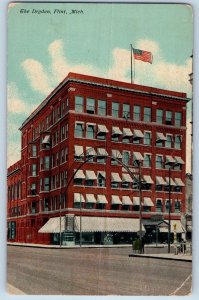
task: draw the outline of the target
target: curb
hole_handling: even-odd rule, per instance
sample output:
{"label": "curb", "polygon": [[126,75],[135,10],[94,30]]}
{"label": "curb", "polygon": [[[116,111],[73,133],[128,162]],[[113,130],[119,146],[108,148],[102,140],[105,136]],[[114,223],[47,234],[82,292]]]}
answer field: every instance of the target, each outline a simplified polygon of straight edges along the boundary
{"label": "curb", "polygon": [[156,256],[146,255],[133,254],[129,254],[129,257],[137,257],[148,258],[166,260],[180,261],[187,262],[192,262],[192,261],[191,257],[190,259],[179,258],[169,257]]}
{"label": "curb", "polygon": [[95,249],[112,248],[128,248],[132,246],[130,245],[101,245],[97,246],[89,245],[84,245],[81,247],[77,245],[78,246],[66,246],[62,245],[61,247],[59,246],[46,245],[34,244],[35,245],[27,244],[20,244],[8,243],[7,246],[24,247],[38,248],[49,249],[70,249],[91,248]]}

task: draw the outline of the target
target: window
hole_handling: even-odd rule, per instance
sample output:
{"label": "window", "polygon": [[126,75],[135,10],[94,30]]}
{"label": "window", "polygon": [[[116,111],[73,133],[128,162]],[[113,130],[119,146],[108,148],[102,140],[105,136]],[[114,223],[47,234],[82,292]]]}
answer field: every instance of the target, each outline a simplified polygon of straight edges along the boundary
{"label": "window", "polygon": [[118,118],[119,116],[119,103],[115,102],[112,102],[112,115],[113,117]]}
{"label": "window", "polygon": [[106,114],[106,101],[102,100],[98,100],[98,115],[105,116]]}
{"label": "window", "polygon": [[172,204],[171,206],[171,201],[170,200],[166,200],[165,207],[165,211],[168,212],[169,212],[169,209],[171,213]]}
{"label": "window", "polygon": [[36,176],[37,174],[37,165],[36,164],[32,164],[32,176]]}
{"label": "window", "polygon": [[147,168],[151,167],[151,155],[149,154],[145,154],[144,156],[143,167],[149,167]]}
{"label": "window", "polygon": [[75,137],[83,137],[84,129],[84,124],[80,123],[76,123],[75,128]]}
{"label": "window", "polygon": [[44,190],[43,189],[43,181],[41,177],[40,179],[40,191]]}
{"label": "window", "polygon": [[94,186],[94,180],[87,179],[86,181],[85,179],[85,186]]}
{"label": "window", "polygon": [[74,178],[74,185],[83,185],[83,180],[79,178]]}
{"label": "window", "polygon": [[149,132],[144,132],[144,144],[147,145],[151,145],[151,133]]}
{"label": "window", "polygon": [[140,121],[140,110],[141,112],[140,106],[134,105],[133,118],[134,121]]}
{"label": "window", "polygon": [[144,107],[144,121],[147,122],[151,122],[151,108],[147,107]]}
{"label": "window", "polygon": [[45,177],[44,180],[44,191],[49,191],[50,189],[50,178],[49,177]]}
{"label": "window", "polygon": [[105,209],[105,204],[103,203],[98,203],[97,205],[97,209]]}
{"label": "window", "polygon": [[97,183],[99,187],[105,187],[106,183],[105,182],[105,177],[103,176],[99,173],[97,177]]}
{"label": "window", "polygon": [[156,112],[156,121],[158,124],[162,124],[163,122],[163,110],[161,109],[157,109]]}
{"label": "window", "polygon": [[156,202],[156,211],[158,212],[162,212],[162,200],[161,199],[157,199]]}
{"label": "window", "polygon": [[170,111],[166,111],[166,124],[168,125],[172,125],[172,112]]}
{"label": "window", "polygon": [[50,157],[49,156],[45,156],[44,159],[44,168],[45,170],[49,170],[50,168]]}
{"label": "window", "polygon": [[175,202],[175,212],[180,213],[181,211],[181,202],[177,200]]}
{"label": "window", "polygon": [[167,139],[165,143],[166,148],[172,148],[172,136],[171,135],[167,135],[166,137]]}
{"label": "window", "polygon": [[174,192],[178,192],[178,193],[182,192],[182,187],[180,186],[174,186]]}
{"label": "window", "polygon": [[95,135],[94,136],[95,130],[95,129],[94,125],[87,125],[86,137],[90,139],[94,139]]}
{"label": "window", "polygon": [[162,169],[163,167],[163,156],[157,155],[156,156],[156,168],[158,169]]}
{"label": "window", "polygon": [[93,209],[94,207],[94,203],[87,202],[85,206],[86,206],[86,209]]}
{"label": "window", "polygon": [[36,195],[37,194],[36,187],[36,183],[32,183],[31,185],[31,189],[30,194],[32,195]]}
{"label": "window", "polygon": [[175,137],[174,148],[177,149],[181,149],[181,136],[177,135]]}
{"label": "window", "polygon": [[36,213],[36,203],[34,200],[31,204],[31,212],[32,214]]}
{"label": "window", "polygon": [[75,96],[75,111],[78,112],[83,112],[84,110],[84,102],[83,104],[84,100],[83,97],[77,96]]}
{"label": "window", "polygon": [[95,114],[95,99],[87,98],[86,101],[86,112],[90,114]]}
{"label": "window", "polygon": [[128,152],[123,152],[122,158],[122,162],[126,165],[129,165],[130,163],[130,153]]}
{"label": "window", "polygon": [[44,211],[49,211],[50,209],[50,199],[48,198],[44,198]]}
{"label": "window", "polygon": [[130,105],[128,104],[123,104],[123,118],[128,119],[130,118]]}
{"label": "window", "polygon": [[97,163],[104,163],[102,164],[106,163],[106,157],[102,157],[98,156],[97,159]]}
{"label": "window", "polygon": [[131,188],[130,187],[130,183],[128,182],[122,182],[122,188],[127,189]]}
{"label": "window", "polygon": [[36,157],[37,155],[37,146],[36,145],[32,145],[32,157]]}
{"label": "window", "polygon": [[175,126],[180,127],[182,124],[182,113],[180,112],[175,112]]}

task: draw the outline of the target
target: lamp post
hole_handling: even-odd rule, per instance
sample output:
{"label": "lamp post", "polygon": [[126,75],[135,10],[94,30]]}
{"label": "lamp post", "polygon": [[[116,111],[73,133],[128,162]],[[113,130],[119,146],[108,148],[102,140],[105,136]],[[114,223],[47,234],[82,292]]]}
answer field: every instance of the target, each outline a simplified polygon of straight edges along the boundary
{"label": "lamp post", "polygon": [[59,240],[60,244],[59,242],[60,246],[60,248],[62,243],[61,238],[61,193],[60,195],[59,207],[59,211],[60,225],[59,223],[60,227],[60,233],[59,231],[60,235],[59,233],[60,238],[60,242]]}
{"label": "lamp post", "polygon": [[140,242],[142,238],[142,197],[141,182],[141,161],[139,161],[139,222],[140,238]]}
{"label": "lamp post", "polygon": [[82,246],[82,195],[80,192],[80,242],[79,243],[81,248]]}
{"label": "lamp post", "polygon": [[170,253],[170,241],[171,225],[171,166],[169,166],[169,221],[168,236],[168,253]]}

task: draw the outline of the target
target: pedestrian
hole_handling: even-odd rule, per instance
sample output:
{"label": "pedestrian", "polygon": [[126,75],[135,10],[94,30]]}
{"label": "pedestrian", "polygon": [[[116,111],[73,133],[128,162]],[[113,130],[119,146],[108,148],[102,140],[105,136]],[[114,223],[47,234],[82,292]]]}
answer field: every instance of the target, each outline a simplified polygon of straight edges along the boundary
{"label": "pedestrian", "polygon": [[141,253],[144,254],[145,238],[146,237],[142,237],[141,240]]}

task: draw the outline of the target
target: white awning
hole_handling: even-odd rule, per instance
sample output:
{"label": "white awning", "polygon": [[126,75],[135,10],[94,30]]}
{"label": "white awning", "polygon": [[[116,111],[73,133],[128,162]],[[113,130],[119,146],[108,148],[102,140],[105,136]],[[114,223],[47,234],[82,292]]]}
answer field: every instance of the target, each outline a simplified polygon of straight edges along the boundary
{"label": "white awning", "polygon": [[83,170],[78,170],[76,174],[74,176],[75,179],[85,179],[85,176]]}
{"label": "white awning", "polygon": [[[56,217],[54,218],[50,218],[45,225],[44,225],[40,228],[38,232],[41,233],[59,233],[60,231],[60,217]],[[61,217],[61,232],[65,231],[65,217]]]}
{"label": "white awning", "polygon": [[83,202],[81,203],[85,202],[84,196],[82,194],[78,193],[74,193],[74,200],[75,204],[77,201],[78,203]]}
{"label": "white awning", "polygon": [[108,202],[105,195],[97,195],[97,203],[100,204],[107,204]]}
{"label": "white awning", "polygon": [[122,205],[133,205],[133,204],[129,196],[122,196]]}
{"label": "white awning", "polygon": [[101,157],[105,157],[109,155],[108,154],[107,151],[103,148],[98,148],[97,151],[97,155]]}
{"label": "white awning", "polygon": [[[81,219],[81,228],[82,232],[138,232],[139,230],[140,223],[139,219],[131,218],[105,217],[96,217],[82,216]],[[78,232],[80,231],[80,216],[75,216],[75,222],[76,226],[75,227],[75,231]],[[145,231],[143,224],[142,226],[142,231]]]}
{"label": "white awning", "polygon": [[98,125],[98,134],[101,133],[108,133],[109,132],[106,126],[104,125]]}
{"label": "white awning", "polygon": [[106,178],[106,172],[104,171],[98,171],[98,175],[99,173],[102,177]]}
{"label": "white awning", "polygon": [[119,159],[122,159],[122,155],[119,150],[112,150],[112,156]]}
{"label": "white awning", "polygon": [[175,163],[175,159],[171,156],[170,155],[166,155],[166,163]]}
{"label": "white awning", "polygon": [[[170,185],[172,186],[176,186],[176,185],[173,179],[171,177],[170,180]],[[169,177],[165,177],[165,179],[168,186],[169,184]]]}
{"label": "white awning", "polygon": [[119,196],[115,195],[112,195],[111,205],[112,204],[122,204],[121,200],[120,200]]}
{"label": "white awning", "polygon": [[116,136],[117,135],[122,135],[122,132],[119,127],[112,127],[112,135]]}
{"label": "white awning", "polygon": [[166,181],[162,178],[164,177],[156,176],[156,185],[167,185]]}
{"label": "white awning", "polygon": [[143,202],[144,206],[154,206],[153,202],[152,202],[151,198],[147,197],[144,197],[144,204]]}
{"label": "white awning", "polygon": [[85,171],[86,175],[86,180],[96,180],[97,178],[97,177],[94,171],[87,170]]}
{"label": "white awning", "polygon": [[144,136],[144,135],[141,130],[134,129],[134,135],[133,133],[134,138],[143,138]]}
{"label": "white awning", "polygon": [[95,194],[86,194],[86,202],[89,203],[96,203],[96,199],[94,195]]}
{"label": "white awning", "polygon": [[185,163],[182,159],[181,157],[175,156],[176,163],[179,164],[185,164]]}
{"label": "white awning", "polygon": [[163,135],[165,134],[157,132],[156,135],[156,141],[165,141],[168,139]]}
{"label": "white awning", "polygon": [[118,173],[111,173],[111,181],[114,182],[122,182],[122,181]]}
{"label": "white awning", "polygon": [[[140,222],[138,218],[131,218],[105,217],[75,216],[75,220],[74,225],[75,232],[80,232],[80,226],[82,232],[138,232],[139,230]],[[54,218],[50,218],[44,226],[43,226],[39,229],[39,233],[59,233],[60,231],[60,220],[59,216]],[[61,232],[65,231],[66,227],[65,216],[61,217]],[[142,226],[142,231],[145,231],[143,224]]]}
{"label": "white awning", "polygon": [[94,148],[90,147],[86,147],[86,156],[95,156],[96,154],[96,152]]}
{"label": "white awning", "polygon": [[46,135],[43,140],[42,143],[43,144],[50,144],[50,135]]}
{"label": "white awning", "polygon": [[[172,234],[175,230],[176,233],[181,233],[185,232],[185,230],[180,220],[171,220],[171,227],[170,227]],[[166,227],[159,227],[160,232],[168,232],[168,226],[164,226]]]}
{"label": "white awning", "polygon": [[133,182],[133,180],[129,174],[127,173],[123,173],[122,176],[122,182],[129,182],[129,183]]}
{"label": "white awning", "polygon": [[141,161],[139,160],[144,160],[144,158],[140,152],[133,152],[134,158],[136,160]]}
{"label": "white awning", "polygon": [[133,197],[133,205],[138,206],[140,205],[140,198],[138,197]]}
{"label": "white awning", "polygon": [[179,186],[182,187],[186,185],[182,182],[181,178],[175,178],[174,181],[175,179],[176,186]]}
{"label": "white awning", "polygon": [[81,157],[79,156],[84,156],[83,146],[75,145],[75,156]]}
{"label": "white awning", "polygon": [[132,133],[131,129],[127,128],[123,128],[123,137],[132,137],[133,135],[133,131]]}
{"label": "white awning", "polygon": [[152,176],[146,175],[144,175],[143,178],[145,182],[149,184],[153,184],[154,183],[151,177]]}

